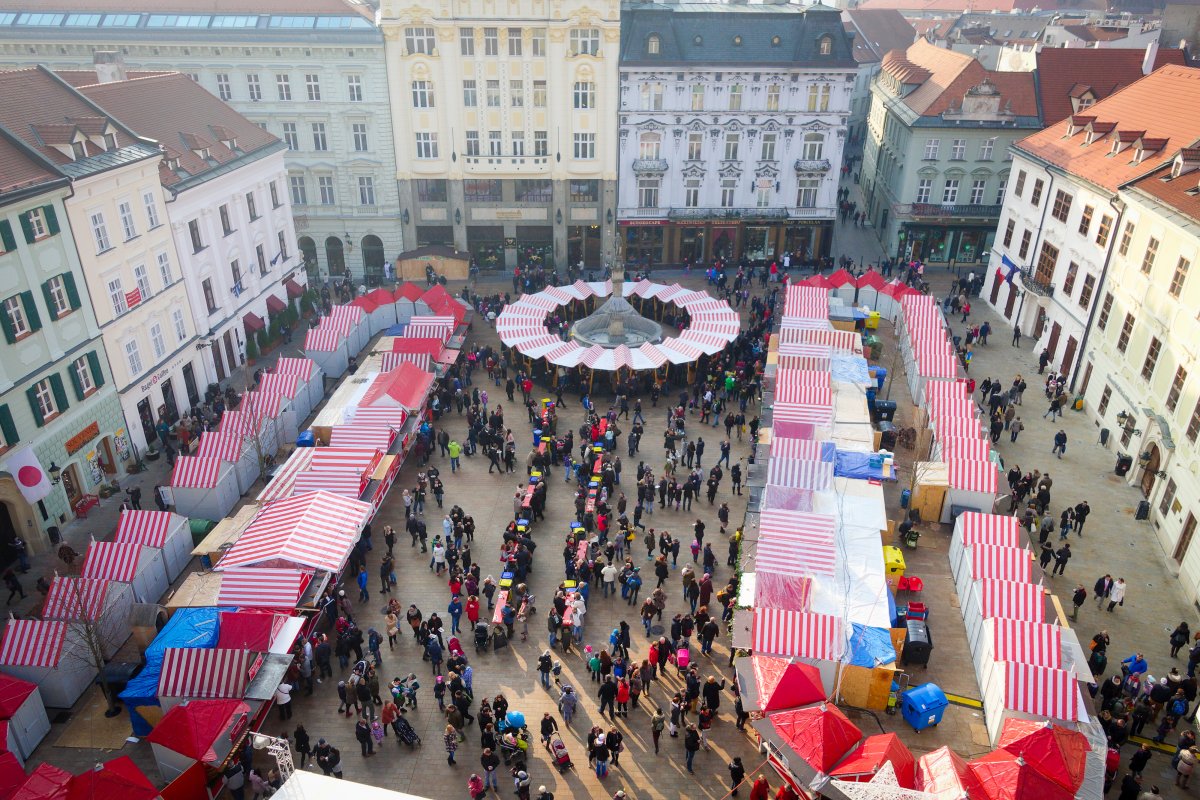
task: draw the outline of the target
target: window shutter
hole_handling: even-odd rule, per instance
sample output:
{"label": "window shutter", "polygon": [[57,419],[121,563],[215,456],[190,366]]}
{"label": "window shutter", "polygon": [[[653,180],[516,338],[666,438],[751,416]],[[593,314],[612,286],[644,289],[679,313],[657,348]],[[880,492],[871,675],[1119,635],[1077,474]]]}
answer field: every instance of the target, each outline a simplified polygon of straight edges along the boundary
{"label": "window shutter", "polygon": [[10,222],[6,220],[0,220],[0,240],[3,244],[3,248],[5,252],[11,252],[16,249],[16,244]]}
{"label": "window shutter", "polygon": [[6,309],[0,307],[0,327],[2,327],[6,341],[11,344],[15,342],[16,338],[10,317]]}
{"label": "window shutter", "polygon": [[43,295],[47,309],[52,318],[55,314],[55,303],[49,280],[41,285]]}
{"label": "window shutter", "polygon": [[60,374],[54,373],[49,376],[50,381],[58,412],[63,413],[69,408],[69,404],[62,380]]}
{"label": "window shutter", "polygon": [[77,400],[81,401],[85,398],[83,387],[73,361],[68,368],[69,377]]}
{"label": "window shutter", "polygon": [[70,271],[62,275],[65,290],[69,304],[73,311],[81,308],[81,303],[74,276]]}
{"label": "window shutter", "polygon": [[26,390],[27,396],[32,414],[38,428],[44,427],[45,421],[40,409],[37,399],[37,392],[36,387],[32,386]]}
{"label": "window shutter", "polygon": [[28,217],[28,213],[24,213],[18,216],[25,240],[28,243],[33,243],[35,239],[34,233]]}
{"label": "window shutter", "polygon": [[105,379],[99,358],[95,351],[91,351],[86,354],[89,365],[93,384],[98,389],[105,384]]}
{"label": "window shutter", "polygon": [[39,313],[36,307],[32,291],[25,291],[20,293],[21,300],[23,304],[29,327],[31,332],[37,332],[42,326]]}
{"label": "window shutter", "polygon": [[0,433],[2,433],[5,444],[9,447],[15,446],[20,440],[20,438],[13,420],[11,413],[7,404],[4,404],[0,406]]}
{"label": "window shutter", "polygon": [[47,228],[50,235],[57,235],[60,231],[55,208],[52,204],[43,207],[43,213]]}

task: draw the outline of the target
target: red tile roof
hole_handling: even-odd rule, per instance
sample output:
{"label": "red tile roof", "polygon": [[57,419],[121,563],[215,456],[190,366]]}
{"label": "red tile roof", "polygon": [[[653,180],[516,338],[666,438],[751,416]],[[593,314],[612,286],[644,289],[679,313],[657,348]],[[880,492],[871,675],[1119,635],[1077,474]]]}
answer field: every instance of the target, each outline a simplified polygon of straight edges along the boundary
{"label": "red tile roof", "polygon": [[58,181],[61,177],[34,155],[30,150],[16,139],[0,132],[0,201],[8,193]]}
{"label": "red tile roof", "polygon": [[[1169,161],[1180,148],[1193,146],[1200,137],[1200,69],[1175,66],[1166,66],[1118,91],[1087,109],[1087,116],[1096,118],[1089,126],[1093,131],[1139,132],[1149,139],[1164,139],[1163,147],[1152,153],[1148,151],[1141,163],[1133,164],[1133,147],[1128,147],[1116,156],[1111,154],[1114,136],[1105,133],[1090,144],[1084,145],[1087,134],[1083,127],[1071,134],[1070,121],[1060,121],[1016,143],[1015,148],[1056,166],[1071,174],[1114,192],[1121,184],[1139,177]],[[1155,113],[1169,108],[1172,113]]]}
{"label": "red tile roof", "polygon": [[[1164,164],[1157,170],[1135,182],[1128,187],[1136,192],[1141,192],[1189,217],[1193,222],[1200,223],[1200,170],[1194,169],[1175,178],[1170,178],[1173,160]],[[1200,150],[1197,150],[1196,158],[1200,158]]]}
{"label": "red tile roof", "polygon": [[[1102,100],[1121,88],[1143,77],[1142,64],[1145,54],[1143,49],[1107,48],[1044,48],[1037,55],[1037,82],[1043,117],[1047,124],[1065,119],[1074,112],[1070,97],[1081,98],[1089,89],[1096,100]],[[1170,64],[1182,66],[1186,63],[1183,50],[1164,48],[1158,51],[1154,65],[1155,69]]]}
{"label": "red tile roof", "polygon": [[1038,116],[1034,79],[1032,73],[999,72],[989,71],[970,55],[935,46],[922,38],[918,40],[905,51],[894,51],[886,55],[881,68],[905,83],[921,85],[903,98],[905,104],[921,116],[937,116],[945,112],[962,106],[964,96],[971,90],[988,82],[999,92],[1001,99],[1000,107],[1018,116]]}

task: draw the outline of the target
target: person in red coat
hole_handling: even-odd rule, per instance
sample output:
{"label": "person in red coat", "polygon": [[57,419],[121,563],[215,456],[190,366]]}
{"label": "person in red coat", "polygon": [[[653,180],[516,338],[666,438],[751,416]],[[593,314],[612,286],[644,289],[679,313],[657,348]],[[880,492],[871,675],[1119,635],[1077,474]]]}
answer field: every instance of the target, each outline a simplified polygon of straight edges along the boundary
{"label": "person in red coat", "polygon": [[750,800],[769,800],[770,787],[768,781],[761,772],[757,777],[751,789]]}
{"label": "person in red coat", "polygon": [[780,787],[775,796],[775,800],[799,800],[798,796],[791,786],[784,782]]}

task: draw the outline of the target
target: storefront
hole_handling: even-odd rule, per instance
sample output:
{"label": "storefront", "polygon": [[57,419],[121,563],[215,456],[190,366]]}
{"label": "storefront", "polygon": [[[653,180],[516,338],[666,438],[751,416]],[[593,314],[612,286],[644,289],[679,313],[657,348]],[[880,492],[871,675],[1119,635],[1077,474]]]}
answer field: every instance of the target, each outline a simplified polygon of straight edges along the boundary
{"label": "storefront", "polygon": [[524,268],[536,269],[540,267],[547,268],[554,268],[553,226],[520,225],[516,229],[517,235],[516,239],[517,265]]}
{"label": "storefront", "polygon": [[[190,407],[191,392],[199,390],[194,386],[196,373],[203,368],[195,364],[193,355],[185,352],[174,361],[161,367],[153,374],[121,394],[121,406],[126,418],[131,424],[132,442],[138,450],[143,452],[148,442],[156,442],[158,438],[155,428],[161,419],[171,425],[178,421],[181,409]],[[220,340],[214,340],[213,349],[220,347]]]}
{"label": "storefront", "polygon": [[601,266],[601,229],[599,225],[573,225],[568,227],[568,238],[567,247],[569,264],[577,265],[582,261],[585,267],[596,267]]}
{"label": "storefront", "polygon": [[651,264],[706,264],[719,259],[735,262],[743,258],[753,263],[765,263],[781,256],[785,251],[795,253],[795,261],[802,263],[810,259],[829,256],[831,242],[832,220],[753,221],[703,220],[626,220],[619,223],[623,231],[624,259],[630,262],[644,263],[648,257]]}
{"label": "storefront", "polygon": [[469,225],[467,229],[468,249],[481,269],[503,269],[505,265],[504,253],[505,241],[503,226],[499,225],[490,226],[476,225]]}
{"label": "storefront", "polygon": [[651,266],[664,263],[664,252],[665,234],[668,224],[666,220],[632,220],[619,222],[625,232],[621,238],[624,248],[624,261]]}
{"label": "storefront", "polygon": [[907,223],[901,227],[899,234],[901,257],[905,260],[914,260],[932,263],[971,263],[982,262],[994,239],[995,222],[975,225],[956,225],[952,226],[926,225]]}

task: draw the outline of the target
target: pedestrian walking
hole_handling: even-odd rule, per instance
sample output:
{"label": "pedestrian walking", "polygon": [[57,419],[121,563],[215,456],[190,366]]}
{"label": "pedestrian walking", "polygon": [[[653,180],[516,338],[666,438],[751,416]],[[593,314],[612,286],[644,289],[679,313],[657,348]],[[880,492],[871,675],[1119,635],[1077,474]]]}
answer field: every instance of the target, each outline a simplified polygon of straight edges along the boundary
{"label": "pedestrian walking", "polygon": [[1065,574],[1065,568],[1072,555],[1070,548],[1069,542],[1066,542],[1055,554],[1055,565],[1051,575],[1061,575]]}
{"label": "pedestrian walking", "polygon": [[666,725],[666,716],[663,712],[662,708],[658,707],[655,711],[651,719],[651,731],[655,754],[659,754],[660,750],[660,740],[661,734]]}
{"label": "pedestrian walking", "polygon": [[700,736],[695,724],[688,724],[685,730],[684,739],[686,769],[689,773],[694,774],[693,764],[695,755],[699,750],[701,746]]}
{"label": "pedestrian walking", "polygon": [[1118,605],[1123,607],[1126,591],[1126,584],[1123,578],[1117,578],[1111,589],[1108,597],[1109,601],[1107,611],[1111,614]]}
{"label": "pedestrian walking", "polygon": [[1054,435],[1054,446],[1052,449],[1052,453],[1056,454],[1060,460],[1066,451],[1067,443],[1067,435],[1063,429],[1061,429]]}
{"label": "pedestrian walking", "polygon": [[1010,438],[1010,442],[1015,443],[1020,433],[1024,428],[1023,422],[1020,416],[1016,416],[1009,425]]}
{"label": "pedestrian walking", "polygon": [[456,765],[455,756],[459,741],[457,733],[453,725],[448,724],[445,728],[443,738],[444,745],[447,755],[447,763],[452,766]]}
{"label": "pedestrian walking", "polygon": [[1087,599],[1087,592],[1085,588],[1082,584],[1078,584],[1073,594],[1072,599],[1073,608],[1070,618],[1073,621],[1077,621],[1079,609]]}
{"label": "pedestrian walking", "polygon": [[744,780],[746,772],[741,757],[735,757],[727,766],[730,774],[731,786],[730,796],[738,796],[740,786]]}
{"label": "pedestrian walking", "polygon": [[1114,582],[1111,574],[1106,574],[1097,580],[1093,588],[1093,593],[1097,600],[1097,607],[1101,608],[1111,592]]}

